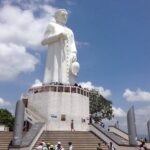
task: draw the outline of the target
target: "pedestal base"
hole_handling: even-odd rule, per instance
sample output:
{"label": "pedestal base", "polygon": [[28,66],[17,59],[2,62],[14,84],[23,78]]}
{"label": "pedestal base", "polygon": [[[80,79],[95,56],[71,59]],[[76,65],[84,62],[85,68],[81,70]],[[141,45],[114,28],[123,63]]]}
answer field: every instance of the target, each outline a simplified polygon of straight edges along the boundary
{"label": "pedestal base", "polygon": [[75,131],[89,131],[89,124],[88,126],[89,120],[89,94],[88,90],[80,88],[81,87],[76,86],[72,86],[68,85],[69,86],[59,85],[42,85],[44,86],[29,89],[28,98],[28,108],[30,108],[31,107],[34,112],[39,114],[45,118],[47,131],[48,130],[58,130],[56,131],[65,130],[71,130],[71,121],[72,119],[74,123],[74,127]]}

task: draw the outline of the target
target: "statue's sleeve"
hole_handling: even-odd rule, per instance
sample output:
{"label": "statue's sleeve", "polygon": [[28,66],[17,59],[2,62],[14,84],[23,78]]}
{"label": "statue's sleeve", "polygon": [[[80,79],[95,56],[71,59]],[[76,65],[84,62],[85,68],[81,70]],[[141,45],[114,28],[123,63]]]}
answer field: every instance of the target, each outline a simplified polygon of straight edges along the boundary
{"label": "statue's sleeve", "polygon": [[75,40],[73,32],[72,31],[71,40],[71,44],[72,42],[71,47],[71,52],[73,53],[77,53],[76,45],[75,44]]}
{"label": "statue's sleeve", "polygon": [[46,29],[46,30],[44,34],[44,38],[48,38],[50,35],[54,33],[54,28],[52,24],[49,24]]}
{"label": "statue's sleeve", "polygon": [[54,25],[50,23],[47,28],[44,35],[44,39],[42,41],[42,45],[48,45],[58,41],[60,36],[60,33],[56,33],[55,28],[56,28],[55,25]]}

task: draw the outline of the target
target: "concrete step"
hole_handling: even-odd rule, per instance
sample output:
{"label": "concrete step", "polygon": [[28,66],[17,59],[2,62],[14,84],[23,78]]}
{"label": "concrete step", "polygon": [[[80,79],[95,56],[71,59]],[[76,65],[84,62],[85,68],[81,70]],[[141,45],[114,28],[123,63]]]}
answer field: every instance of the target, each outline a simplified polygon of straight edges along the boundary
{"label": "concrete step", "polygon": [[8,146],[12,138],[13,133],[11,132],[6,132],[0,131],[0,150],[8,150]]}
{"label": "concrete step", "polygon": [[43,140],[47,143],[52,143],[50,144],[56,145],[58,141],[61,141],[62,145],[63,146],[65,150],[68,148],[68,142],[72,142],[75,150],[95,150],[97,145],[97,143],[101,143],[101,146],[103,150],[108,150],[108,149],[105,143],[100,139],[92,133],[91,132],[77,131],[73,132],[69,131],[44,131],[43,133],[35,145],[33,149],[34,150],[38,144],[38,142]]}

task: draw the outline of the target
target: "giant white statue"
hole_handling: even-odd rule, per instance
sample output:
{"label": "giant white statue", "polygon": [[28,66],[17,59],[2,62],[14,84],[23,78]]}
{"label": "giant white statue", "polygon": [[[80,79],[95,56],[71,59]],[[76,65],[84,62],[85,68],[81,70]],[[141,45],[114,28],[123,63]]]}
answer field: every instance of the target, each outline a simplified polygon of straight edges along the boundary
{"label": "giant white statue", "polygon": [[68,16],[68,12],[64,9],[58,9],[55,14],[54,17],[56,21],[51,21],[48,25],[47,29],[46,29],[44,38],[42,42],[42,45],[48,45],[48,51],[45,69],[44,78],[44,83],[59,82],[65,84],[70,84],[75,83],[75,79],[79,70],[80,65],[79,64],[77,61],[77,51],[74,38],[74,34],[73,34],[72,30],[65,26]]}

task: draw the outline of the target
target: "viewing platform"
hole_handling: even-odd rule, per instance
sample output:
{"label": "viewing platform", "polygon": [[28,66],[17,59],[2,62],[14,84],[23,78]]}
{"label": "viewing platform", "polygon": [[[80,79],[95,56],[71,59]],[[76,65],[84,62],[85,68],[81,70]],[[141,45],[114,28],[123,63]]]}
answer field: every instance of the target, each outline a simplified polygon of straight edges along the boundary
{"label": "viewing platform", "polygon": [[59,85],[55,84],[57,85],[51,84],[53,85],[49,84],[44,84],[41,86],[33,87],[28,90],[29,93],[34,93],[49,92],[49,91],[56,92],[60,92],[73,93],[77,93],[87,97],[89,97],[89,90],[85,88],[80,87],[82,86],[67,85]]}

